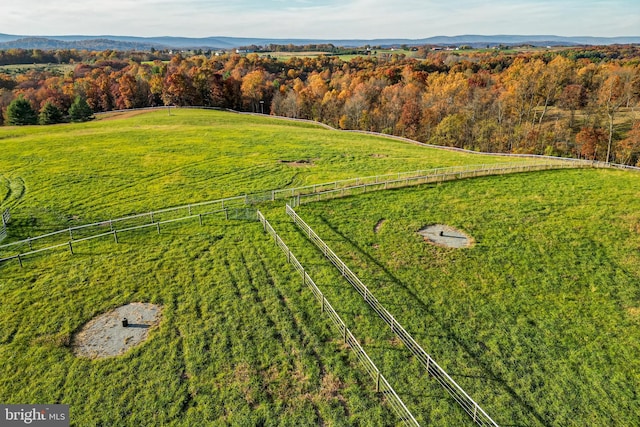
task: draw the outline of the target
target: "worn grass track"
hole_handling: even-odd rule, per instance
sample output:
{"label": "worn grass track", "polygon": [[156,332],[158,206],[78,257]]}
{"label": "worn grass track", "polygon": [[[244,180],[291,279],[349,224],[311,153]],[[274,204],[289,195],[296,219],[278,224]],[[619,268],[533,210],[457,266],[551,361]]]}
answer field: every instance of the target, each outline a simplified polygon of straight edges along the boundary
{"label": "worn grass track", "polygon": [[11,183],[21,183],[20,197],[8,199],[2,204],[12,208],[17,219],[9,237],[33,235],[73,225],[166,207],[285,187],[332,181],[337,179],[460,164],[505,162],[505,157],[477,156],[430,149],[380,138],[328,130],[311,124],[203,110],[172,110],[171,117],[164,111],[156,111],[116,120],[101,120],[84,124],[70,124],[41,127],[0,127],[0,178]]}
{"label": "worn grass track", "polygon": [[[62,250],[33,257],[22,269],[14,262],[0,267],[0,402],[70,403],[73,425],[332,425],[389,426],[397,422],[328,324],[311,296],[274,245],[263,235],[259,224],[208,217],[201,228],[197,222],[164,226],[159,237],[153,229],[122,234],[118,246],[109,238],[77,244],[74,255]],[[638,175],[608,171],[561,171],[487,178],[371,194],[300,207],[300,213],[350,261],[379,298],[498,422],[521,425],[574,425],[599,423],[608,412],[614,425],[624,425],[639,414],[632,397],[638,391],[635,335],[638,319]],[[326,130],[312,125],[209,111],[179,110],[154,112],[85,124],[21,128],[0,128],[0,194],[13,216],[8,241],[79,224],[165,207],[239,194],[360,176],[452,165],[503,162],[507,159],[456,153],[367,136]],[[457,425],[470,422],[437,386],[413,385],[421,372],[389,334],[289,222],[281,206],[264,209],[272,223],[311,270],[318,285],[333,293],[331,300],[381,369],[397,376],[393,385],[423,424]],[[164,304],[164,320],[146,343],[122,357],[98,361],[75,359],[69,347],[71,335],[94,316],[134,300]],[[418,237],[407,237],[407,231],[431,221],[447,222],[472,234],[479,244],[464,253],[425,247]],[[373,229],[381,218],[387,219],[376,234]]]}

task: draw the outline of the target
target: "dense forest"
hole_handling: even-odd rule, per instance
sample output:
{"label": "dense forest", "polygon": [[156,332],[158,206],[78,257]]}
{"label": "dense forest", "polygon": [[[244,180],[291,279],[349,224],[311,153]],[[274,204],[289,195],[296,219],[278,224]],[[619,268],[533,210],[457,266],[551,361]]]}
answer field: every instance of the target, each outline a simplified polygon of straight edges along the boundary
{"label": "dense forest", "polygon": [[[31,71],[16,75],[0,72],[0,123],[13,124],[7,110],[12,102],[27,100],[35,114],[53,108],[59,111],[62,121],[79,97],[95,112],[164,105],[218,107],[320,121],[338,128],[367,130],[402,136],[430,143],[490,152],[530,153],[574,157],[640,165],[640,46],[609,46],[523,53],[499,50],[457,51],[420,49],[418,58],[408,58],[399,51],[359,56],[348,61],[336,56],[295,57],[285,61],[256,53],[195,55],[173,54],[168,61],[153,53],[130,55],[109,51],[89,54],[73,51],[45,53],[44,62],[73,63],[71,71]],[[14,50],[0,54],[0,64],[9,54],[33,56],[35,52]]]}

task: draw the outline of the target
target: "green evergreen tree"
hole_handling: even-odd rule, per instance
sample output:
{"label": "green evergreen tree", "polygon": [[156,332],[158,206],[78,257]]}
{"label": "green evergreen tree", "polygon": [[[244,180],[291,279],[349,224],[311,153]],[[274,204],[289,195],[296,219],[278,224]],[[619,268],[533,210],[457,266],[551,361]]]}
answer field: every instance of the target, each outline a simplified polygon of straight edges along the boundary
{"label": "green evergreen tree", "polygon": [[50,102],[46,102],[42,108],[40,112],[39,119],[39,124],[46,125],[60,123],[63,121],[63,115],[61,110],[56,106]]}
{"label": "green evergreen tree", "polygon": [[76,122],[82,122],[87,121],[93,118],[93,113],[90,107],[84,98],[77,96],[71,106],[70,105],[69,114],[71,121]]}
{"label": "green evergreen tree", "polygon": [[11,102],[7,109],[8,125],[30,125],[37,124],[37,115],[31,106],[29,101],[20,96]]}

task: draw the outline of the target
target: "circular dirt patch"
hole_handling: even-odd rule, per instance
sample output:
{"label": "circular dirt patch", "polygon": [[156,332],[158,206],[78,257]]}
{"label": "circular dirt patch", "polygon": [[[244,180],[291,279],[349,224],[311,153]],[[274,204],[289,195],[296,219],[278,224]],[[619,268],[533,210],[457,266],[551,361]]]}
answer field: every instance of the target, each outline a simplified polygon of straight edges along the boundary
{"label": "circular dirt patch", "polygon": [[419,234],[424,237],[427,242],[444,247],[459,248],[469,247],[473,242],[471,237],[461,231],[449,226],[440,224],[436,224],[425,227],[418,231]]}
{"label": "circular dirt patch", "polygon": [[[92,358],[101,358],[115,356],[123,354],[128,350],[144,341],[148,336],[150,329],[159,323],[161,311],[161,306],[148,303],[132,303],[120,307],[96,317],[87,323],[75,336],[73,340],[73,349],[76,356]],[[128,325],[124,328],[123,321],[126,317]]]}

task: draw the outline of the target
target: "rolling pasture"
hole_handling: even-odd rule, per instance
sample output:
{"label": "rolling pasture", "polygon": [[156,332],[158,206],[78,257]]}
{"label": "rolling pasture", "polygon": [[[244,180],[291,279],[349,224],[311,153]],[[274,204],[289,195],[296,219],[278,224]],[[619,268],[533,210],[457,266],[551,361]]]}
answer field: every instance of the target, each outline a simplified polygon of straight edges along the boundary
{"label": "rolling pasture", "polygon": [[[640,416],[635,396],[640,385],[638,354],[640,350],[639,312],[640,266],[640,188],[637,174],[604,170],[567,170],[484,178],[366,195],[300,206],[297,211],[356,273],[378,298],[454,378],[482,404],[484,409],[501,425],[579,426],[584,425],[634,425]],[[468,249],[449,249],[426,244],[416,231],[429,224],[448,224],[469,233],[477,242]],[[390,365],[388,370],[397,372],[402,365],[383,348],[377,355],[374,348],[373,354]],[[379,325],[357,329],[355,334],[364,338],[379,336]],[[326,288],[330,299],[343,302],[345,289]]]}
{"label": "rolling pasture", "polygon": [[[380,397],[284,257],[265,236],[259,223],[226,219],[222,216],[162,228],[125,233],[117,245],[110,238],[74,245],[74,255],[61,250],[36,256],[23,266],[11,262],[0,267],[0,401],[8,403],[65,403],[71,406],[72,425],[334,425],[389,426],[399,421]],[[639,291],[640,283],[640,220],[638,174],[605,170],[564,170],[477,179],[367,194],[300,206],[297,211],[349,265],[424,347],[500,425],[628,425],[637,420]],[[315,125],[211,111],[175,110],[105,115],[92,123],[26,128],[0,128],[0,208],[10,207],[13,218],[4,243],[68,227],[161,208],[261,191],[394,172],[467,164],[502,163],[510,159],[449,152],[375,137],[327,130]],[[422,425],[472,425],[471,421],[423,371],[352,289],[291,223],[280,202],[259,207],[309,271]],[[92,360],[75,357],[70,349],[73,334],[94,316],[136,300],[163,305],[163,320],[145,343],[119,358]],[[430,223],[446,223],[470,233],[477,242],[471,249],[453,250],[428,246],[414,231]]]}

